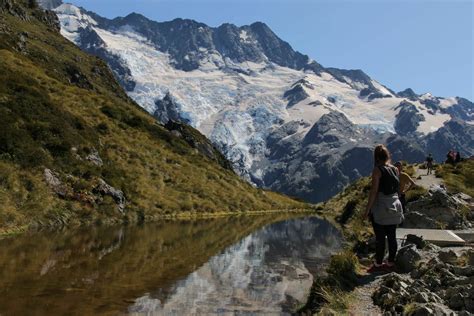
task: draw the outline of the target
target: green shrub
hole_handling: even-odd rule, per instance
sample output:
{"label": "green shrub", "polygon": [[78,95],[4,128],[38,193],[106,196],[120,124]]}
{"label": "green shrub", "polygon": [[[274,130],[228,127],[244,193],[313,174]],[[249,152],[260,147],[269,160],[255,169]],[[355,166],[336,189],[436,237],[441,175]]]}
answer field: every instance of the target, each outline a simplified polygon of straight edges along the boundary
{"label": "green shrub", "polygon": [[333,280],[343,288],[348,289],[353,288],[357,283],[357,278],[358,260],[356,256],[352,251],[347,250],[332,256],[329,266],[327,270],[329,277]]}

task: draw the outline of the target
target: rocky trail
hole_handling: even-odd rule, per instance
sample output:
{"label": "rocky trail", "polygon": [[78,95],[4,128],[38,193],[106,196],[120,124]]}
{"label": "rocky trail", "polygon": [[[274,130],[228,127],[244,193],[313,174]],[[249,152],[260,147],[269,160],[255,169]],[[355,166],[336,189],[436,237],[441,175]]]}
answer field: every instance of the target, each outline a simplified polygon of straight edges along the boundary
{"label": "rocky trail", "polygon": [[376,291],[380,284],[381,280],[381,275],[378,276],[369,274],[365,274],[359,278],[359,286],[354,289],[351,302],[349,305],[348,310],[349,314],[354,316],[363,315],[378,315],[382,314],[381,309],[373,303],[372,294]]}
{"label": "rocky trail", "polygon": [[428,190],[432,187],[435,186],[441,186],[443,183],[442,179],[435,176],[434,172],[428,175],[427,174],[427,169],[420,169],[420,167],[416,165],[415,169],[414,180],[416,184]]}
{"label": "rocky trail", "polygon": [[[359,285],[352,293],[348,311],[350,315],[378,315],[387,314],[428,315],[471,315],[474,311],[474,252],[472,244],[467,244],[463,247],[439,247],[411,234],[409,240],[404,241],[405,245],[399,244],[399,250],[397,255],[395,272],[386,272],[371,274],[364,271],[372,264],[370,258],[360,258],[364,270],[359,277]],[[418,200],[408,204],[408,211],[405,215],[405,227],[419,229],[423,228],[440,229],[440,223],[447,229],[463,229],[472,230],[473,224],[474,199],[464,194],[449,194],[445,189],[441,178],[437,178],[434,174],[426,175],[427,169],[421,169],[417,167],[413,177],[416,183],[429,191],[425,196]],[[466,207],[471,210],[466,216]]]}

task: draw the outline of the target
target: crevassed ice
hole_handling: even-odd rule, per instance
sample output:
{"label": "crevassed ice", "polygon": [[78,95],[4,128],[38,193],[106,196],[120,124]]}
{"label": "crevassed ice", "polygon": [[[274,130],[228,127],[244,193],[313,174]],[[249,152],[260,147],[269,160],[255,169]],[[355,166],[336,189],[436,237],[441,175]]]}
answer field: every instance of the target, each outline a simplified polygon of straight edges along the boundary
{"label": "crevassed ice", "polygon": [[[237,161],[249,171],[251,166],[264,158],[265,140],[269,132],[275,127],[290,121],[303,119],[310,124],[317,122],[322,115],[335,111],[345,114],[353,123],[382,132],[394,132],[394,123],[398,111],[397,106],[405,99],[395,97],[389,90],[375,80],[371,83],[383,94],[393,95],[391,98],[378,98],[370,101],[359,97],[359,92],[348,84],[340,82],[327,73],[323,73],[319,76],[313,73],[295,70],[265,62],[259,63],[248,62],[236,63],[227,58],[223,58],[217,51],[202,51],[203,57],[199,69],[188,72],[175,69],[168,54],[158,51],[155,46],[129,26],[124,26],[112,32],[97,28],[97,22],[72,5],[62,5],[56,9],[61,22],[63,35],[73,41],[77,41],[77,29],[89,25],[95,30],[106,44],[109,51],[120,56],[129,68],[136,86],[129,94],[134,100],[152,114],[156,108],[155,102],[170,92],[175,100],[181,115],[213,141],[227,148],[226,154],[231,161]],[[419,124],[418,131],[425,134],[438,130],[450,117],[446,114],[433,114],[421,103],[407,100],[413,103],[425,119]],[[310,87],[303,86],[309,97],[289,108],[283,94],[297,81],[304,78],[308,82]],[[446,107],[454,105],[456,99],[441,99],[441,106]],[[246,31],[241,31],[240,39],[247,42],[250,38]],[[319,101],[321,105],[314,105],[313,101]],[[328,102],[331,97],[335,102]],[[347,78],[354,85],[358,85]]]}

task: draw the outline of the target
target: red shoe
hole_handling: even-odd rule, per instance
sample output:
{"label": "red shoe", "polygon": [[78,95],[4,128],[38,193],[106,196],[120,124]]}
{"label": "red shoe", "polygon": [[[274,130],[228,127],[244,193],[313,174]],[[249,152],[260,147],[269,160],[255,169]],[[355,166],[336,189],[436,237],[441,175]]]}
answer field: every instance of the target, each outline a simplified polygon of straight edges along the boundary
{"label": "red shoe", "polygon": [[387,271],[393,271],[395,268],[395,263],[391,262],[387,262],[389,261],[382,263],[382,268]]}
{"label": "red shoe", "polygon": [[372,273],[379,272],[384,270],[383,265],[384,264],[377,264],[375,263],[368,269],[367,270],[368,273]]}

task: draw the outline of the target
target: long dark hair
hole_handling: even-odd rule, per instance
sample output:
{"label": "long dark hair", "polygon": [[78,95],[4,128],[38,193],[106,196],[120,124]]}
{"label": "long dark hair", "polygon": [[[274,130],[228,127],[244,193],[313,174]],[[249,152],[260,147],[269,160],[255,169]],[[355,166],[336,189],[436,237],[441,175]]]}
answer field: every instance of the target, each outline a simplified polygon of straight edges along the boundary
{"label": "long dark hair", "polygon": [[382,144],[378,145],[377,145],[374,150],[374,165],[383,165],[389,163],[391,159],[390,153],[386,147]]}

